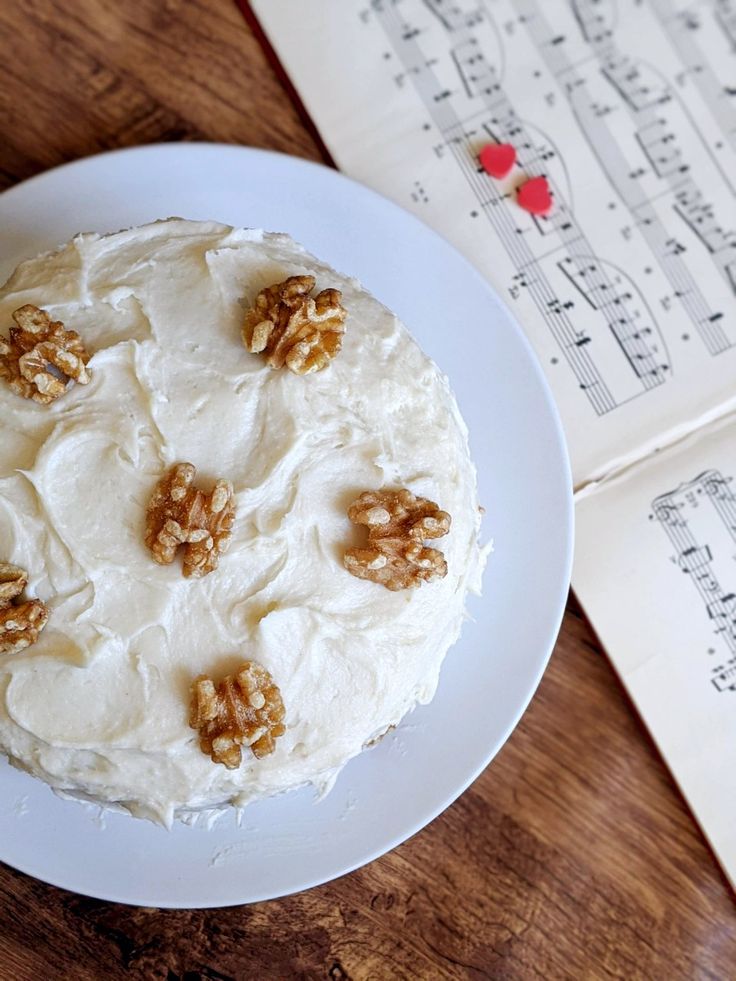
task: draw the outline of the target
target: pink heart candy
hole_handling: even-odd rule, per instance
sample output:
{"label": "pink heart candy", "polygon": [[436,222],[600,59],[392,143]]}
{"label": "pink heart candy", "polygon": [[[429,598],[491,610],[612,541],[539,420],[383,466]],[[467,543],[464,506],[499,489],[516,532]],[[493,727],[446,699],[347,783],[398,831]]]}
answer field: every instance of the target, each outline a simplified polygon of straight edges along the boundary
{"label": "pink heart candy", "polygon": [[541,216],[546,215],[550,212],[553,203],[549,185],[545,177],[539,176],[527,180],[517,189],[517,201],[520,207],[532,214]]}
{"label": "pink heart candy", "polygon": [[516,150],[511,144],[486,144],[479,153],[479,161],[484,170],[491,176],[498,179],[506,177],[512,169],[516,161]]}

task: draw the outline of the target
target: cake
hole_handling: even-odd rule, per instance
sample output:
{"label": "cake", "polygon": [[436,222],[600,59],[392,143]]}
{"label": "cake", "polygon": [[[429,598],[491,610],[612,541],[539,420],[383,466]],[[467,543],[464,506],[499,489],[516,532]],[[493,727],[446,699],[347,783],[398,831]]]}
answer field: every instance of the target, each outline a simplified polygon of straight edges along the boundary
{"label": "cake", "polygon": [[[325,792],[343,765],[435,692],[443,658],[460,633],[467,591],[479,589],[484,554],[478,545],[480,513],[466,430],[447,381],[395,316],[354,280],[327,267],[286,236],[175,218],[104,236],[82,233],[60,250],[23,262],[0,291],[0,351],[5,367],[0,386],[0,593],[6,628],[26,633],[0,655],[0,752],[57,791],[165,823],[196,810],[246,803],[310,783]],[[211,720],[236,693],[257,713],[273,709],[268,725],[223,746]],[[329,333],[299,336],[284,355],[267,335],[293,300]],[[12,326],[54,339],[26,357],[50,361],[37,376],[19,373],[9,337]],[[387,579],[398,542],[422,572],[416,580]],[[402,542],[409,514],[419,514],[410,551]],[[187,526],[176,507],[188,500]]]}

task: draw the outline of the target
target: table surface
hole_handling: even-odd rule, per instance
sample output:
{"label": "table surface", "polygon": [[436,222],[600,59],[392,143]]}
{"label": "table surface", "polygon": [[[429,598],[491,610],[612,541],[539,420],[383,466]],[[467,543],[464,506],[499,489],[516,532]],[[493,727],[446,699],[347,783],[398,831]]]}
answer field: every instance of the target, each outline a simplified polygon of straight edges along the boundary
{"label": "table surface", "polygon": [[[220,911],[164,911],[130,908],[83,898],[39,883],[0,864],[0,979],[212,979],[327,978],[331,979],[498,978],[725,978],[735,976],[736,924],[733,896],[675,786],[578,607],[571,600],[549,669],[525,717],[493,764],[449,810],[395,852],[338,881],[288,899]],[[157,141],[210,140],[264,147],[312,159],[322,160],[320,147],[269,64],[260,43],[232,0],[74,0],[27,0],[22,4],[0,4],[0,190],[60,163],[103,150]]]}

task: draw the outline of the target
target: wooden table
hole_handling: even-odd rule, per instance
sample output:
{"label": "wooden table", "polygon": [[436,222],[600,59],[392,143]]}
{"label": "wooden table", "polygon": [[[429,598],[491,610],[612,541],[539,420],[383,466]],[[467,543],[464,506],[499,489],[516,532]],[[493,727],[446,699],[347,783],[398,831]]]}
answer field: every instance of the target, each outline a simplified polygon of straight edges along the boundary
{"label": "wooden table", "polygon": [[[494,763],[462,798],[428,828],[384,858],[343,879],[289,899],[221,911],[163,911],[129,908],[77,897],[0,866],[0,978],[9,981],[64,979],[259,979],[282,978],[376,979],[453,978],[733,978],[736,974],[736,917],[731,892],[577,605],[571,602],[551,665],[527,714]],[[259,146],[320,160],[320,149],[269,66],[258,41],[231,0],[27,0],[22,4],[0,4],[0,189],[57,164],[106,149],[156,141],[211,140]]]}

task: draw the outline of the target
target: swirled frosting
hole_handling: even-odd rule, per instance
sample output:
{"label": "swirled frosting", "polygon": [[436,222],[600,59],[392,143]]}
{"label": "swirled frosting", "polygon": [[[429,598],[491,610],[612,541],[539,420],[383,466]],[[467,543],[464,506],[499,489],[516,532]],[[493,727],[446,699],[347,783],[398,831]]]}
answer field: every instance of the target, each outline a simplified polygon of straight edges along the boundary
{"label": "swirled frosting", "polygon": [[[28,593],[47,602],[51,619],[36,645],[17,655],[0,658],[0,747],[11,760],[56,788],[170,824],[175,814],[230,802],[237,805],[310,782],[324,787],[347,760],[435,691],[442,660],[461,629],[466,591],[479,583],[482,562],[475,474],[468,452],[466,430],[446,380],[393,315],[356,282],[320,263],[285,235],[172,219],[106,236],[82,234],[60,250],[22,263],[0,292],[0,329],[7,330],[13,309],[32,302],[80,333],[91,356],[89,386],[74,385],[48,408],[22,399],[0,383],[0,557],[30,571]],[[449,561],[447,578],[399,594],[351,576],[341,564],[344,548],[362,539],[345,514],[348,505],[362,490],[401,486],[430,498],[453,516],[451,534],[437,543]],[[243,314],[261,288],[292,274],[314,274],[318,288],[338,287],[349,314],[343,350],[325,371],[303,377],[271,369],[244,349],[239,335]],[[183,578],[179,564],[156,566],[143,543],[144,513],[153,485],[171,463],[194,462],[201,482],[223,476],[235,485],[237,512],[232,545],[215,572],[200,580]],[[188,723],[189,683],[202,672],[219,679],[247,657],[263,663],[283,692],[288,728],[271,756],[257,761],[247,750],[239,770],[229,771],[203,754]]]}

